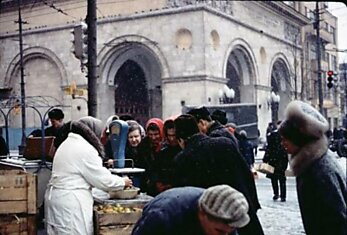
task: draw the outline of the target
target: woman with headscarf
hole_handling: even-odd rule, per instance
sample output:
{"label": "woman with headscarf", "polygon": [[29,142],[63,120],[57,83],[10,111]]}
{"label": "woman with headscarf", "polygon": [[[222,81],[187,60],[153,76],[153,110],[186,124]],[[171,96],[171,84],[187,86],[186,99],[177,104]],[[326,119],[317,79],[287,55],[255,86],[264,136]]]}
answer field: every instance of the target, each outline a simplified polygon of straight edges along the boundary
{"label": "woman with headscarf", "polygon": [[307,235],[324,235],[328,234],[341,235],[347,234],[347,202],[346,175],[337,161],[333,154],[328,148],[328,142],[325,133],[329,130],[329,125],[327,121],[318,111],[308,104],[300,101],[293,101],[286,107],[285,119],[281,124],[278,131],[282,138],[282,144],[289,154],[289,162],[296,179],[298,200],[302,217],[304,228]]}
{"label": "woman with headscarf", "polygon": [[158,155],[162,146],[163,136],[163,121],[158,118],[151,118],[146,124],[145,128],[146,132],[146,136],[141,142],[139,146],[138,152],[139,160],[139,167],[144,168],[146,172],[142,176],[140,185],[141,191],[146,192],[150,195],[155,195],[155,183],[154,176],[155,178],[154,169],[154,162]]}
{"label": "woman with headscarf", "polygon": [[128,159],[132,159],[133,163],[129,162],[126,162],[126,166],[129,167],[139,167],[139,150],[138,152],[139,147],[144,135],[144,130],[143,128],[137,121],[133,120],[127,120],[128,126],[129,127],[128,131],[127,140],[127,144],[125,150],[125,158]]}
{"label": "woman with headscarf", "polygon": [[102,166],[103,146],[100,141],[102,129],[102,124],[101,120],[91,117],[84,117],[71,123],[71,129],[66,140],[57,149],[53,163],[52,175],[47,188],[45,198],[45,216],[47,231],[48,234],[81,234],[86,235],[93,234],[93,198],[91,188],[95,187],[105,191],[122,190],[124,187],[132,185],[132,181],[126,177],[122,178],[112,174],[107,169]]}

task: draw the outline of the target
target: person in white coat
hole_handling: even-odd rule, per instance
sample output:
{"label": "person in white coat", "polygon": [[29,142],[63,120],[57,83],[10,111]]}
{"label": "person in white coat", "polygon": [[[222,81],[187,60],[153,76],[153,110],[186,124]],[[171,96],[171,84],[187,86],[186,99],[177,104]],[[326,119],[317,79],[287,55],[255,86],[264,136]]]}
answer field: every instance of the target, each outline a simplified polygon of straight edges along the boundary
{"label": "person in white coat", "polygon": [[100,139],[103,125],[100,120],[87,116],[71,123],[71,129],[66,140],[60,145],[56,152],[53,162],[52,175],[47,188],[45,196],[45,217],[47,234],[62,235],[82,234],[85,235],[93,234],[93,206],[92,187],[107,191],[120,190],[127,186],[132,186],[132,181],[127,177],[123,178],[112,174],[102,165],[103,149]]}

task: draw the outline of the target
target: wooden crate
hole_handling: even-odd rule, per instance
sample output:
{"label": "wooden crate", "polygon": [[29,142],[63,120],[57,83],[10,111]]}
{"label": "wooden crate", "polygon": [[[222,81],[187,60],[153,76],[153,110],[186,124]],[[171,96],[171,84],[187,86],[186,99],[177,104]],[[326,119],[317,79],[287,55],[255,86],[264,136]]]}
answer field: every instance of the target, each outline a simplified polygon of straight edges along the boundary
{"label": "wooden crate", "polygon": [[35,175],[18,170],[0,170],[0,214],[15,214],[19,213],[36,214],[37,212],[37,179],[36,175]]}
{"label": "wooden crate", "polygon": [[37,234],[36,221],[36,215],[20,214],[12,214],[10,215],[0,215],[0,234],[3,235],[35,235]]}
{"label": "wooden crate", "polygon": [[94,208],[94,230],[95,234],[100,235],[109,235],[113,234],[122,235],[127,235],[131,234],[133,228],[138,219],[142,216],[142,211],[138,211],[129,213],[105,213],[98,211]]}

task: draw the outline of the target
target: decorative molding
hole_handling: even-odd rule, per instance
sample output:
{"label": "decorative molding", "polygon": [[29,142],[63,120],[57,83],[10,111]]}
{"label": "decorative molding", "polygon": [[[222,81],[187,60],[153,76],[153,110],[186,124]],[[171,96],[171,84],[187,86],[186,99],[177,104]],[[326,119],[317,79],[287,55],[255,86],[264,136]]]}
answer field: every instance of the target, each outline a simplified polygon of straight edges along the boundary
{"label": "decorative molding", "polygon": [[253,86],[258,90],[261,90],[270,92],[272,88],[268,86],[257,84]]}
{"label": "decorative molding", "polygon": [[162,81],[164,84],[182,82],[192,82],[207,81],[218,82],[216,83],[225,84],[228,80],[229,79],[222,77],[216,77],[205,75],[193,75],[191,76],[183,76],[167,77],[163,78]]}

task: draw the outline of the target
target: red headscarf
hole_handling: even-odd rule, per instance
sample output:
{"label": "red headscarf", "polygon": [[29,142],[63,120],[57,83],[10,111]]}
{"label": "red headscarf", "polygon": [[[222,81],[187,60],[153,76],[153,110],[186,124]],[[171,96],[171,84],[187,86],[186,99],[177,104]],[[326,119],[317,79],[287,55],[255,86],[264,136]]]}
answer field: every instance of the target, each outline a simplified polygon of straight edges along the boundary
{"label": "red headscarf", "polygon": [[[145,128],[147,133],[147,129],[149,125],[153,123],[154,124],[157,126],[158,126],[159,130],[159,135],[160,133],[161,142],[163,139],[163,121],[161,119],[157,118],[152,118],[147,122]],[[161,148],[161,144],[159,144],[156,148],[156,152],[158,152]]]}

